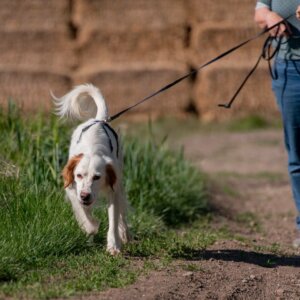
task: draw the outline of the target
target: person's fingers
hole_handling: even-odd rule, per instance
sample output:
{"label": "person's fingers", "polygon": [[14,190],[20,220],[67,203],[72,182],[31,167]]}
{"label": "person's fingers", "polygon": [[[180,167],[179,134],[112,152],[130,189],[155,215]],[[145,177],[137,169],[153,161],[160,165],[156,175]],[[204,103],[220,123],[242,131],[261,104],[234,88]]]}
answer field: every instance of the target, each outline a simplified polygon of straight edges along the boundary
{"label": "person's fingers", "polygon": [[272,37],[276,37],[279,33],[279,30],[277,29],[278,27],[271,29],[269,32]]}
{"label": "person's fingers", "polygon": [[279,36],[281,36],[285,34],[286,33],[286,29],[287,29],[285,25],[283,24],[279,24],[281,25],[277,26],[271,30],[270,31],[270,35],[274,37]]}
{"label": "person's fingers", "polygon": [[280,36],[286,34],[288,34],[287,29],[287,28],[284,24],[280,24],[280,28],[278,34]]}

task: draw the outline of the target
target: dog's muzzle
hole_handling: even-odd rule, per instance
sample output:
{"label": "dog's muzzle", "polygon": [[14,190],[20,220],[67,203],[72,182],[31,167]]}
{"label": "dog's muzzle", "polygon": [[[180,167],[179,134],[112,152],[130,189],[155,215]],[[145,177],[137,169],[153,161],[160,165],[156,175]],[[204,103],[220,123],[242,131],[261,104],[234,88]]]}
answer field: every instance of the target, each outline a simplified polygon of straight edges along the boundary
{"label": "dog's muzzle", "polygon": [[86,192],[81,192],[80,194],[80,198],[83,205],[88,206],[93,202],[92,199],[91,194]]}

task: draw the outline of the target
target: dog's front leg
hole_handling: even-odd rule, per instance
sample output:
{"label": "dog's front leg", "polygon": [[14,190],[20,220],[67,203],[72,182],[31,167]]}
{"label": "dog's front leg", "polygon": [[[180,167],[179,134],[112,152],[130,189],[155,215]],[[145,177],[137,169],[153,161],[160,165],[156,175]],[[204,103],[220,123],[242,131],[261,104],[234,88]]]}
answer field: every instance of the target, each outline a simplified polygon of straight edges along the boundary
{"label": "dog's front leg", "polygon": [[127,214],[128,204],[127,197],[126,197],[122,183],[119,183],[119,185],[116,189],[116,197],[118,202],[119,208],[119,209],[118,230],[121,241],[125,244],[126,243],[130,240],[130,236],[128,227],[127,222]]}
{"label": "dog's front leg", "polygon": [[108,209],[109,227],[107,237],[107,251],[111,254],[116,256],[119,252],[120,254],[121,244],[120,239],[118,231],[119,206],[114,192],[110,192],[108,196]]}
{"label": "dog's front leg", "polygon": [[81,205],[78,200],[76,195],[76,191],[75,190],[71,188],[67,188],[66,191],[67,195],[71,202],[73,211],[75,215],[77,221],[82,230],[88,235],[91,236],[97,234],[99,226],[99,222],[94,219],[93,218],[91,214],[90,208],[86,208]]}

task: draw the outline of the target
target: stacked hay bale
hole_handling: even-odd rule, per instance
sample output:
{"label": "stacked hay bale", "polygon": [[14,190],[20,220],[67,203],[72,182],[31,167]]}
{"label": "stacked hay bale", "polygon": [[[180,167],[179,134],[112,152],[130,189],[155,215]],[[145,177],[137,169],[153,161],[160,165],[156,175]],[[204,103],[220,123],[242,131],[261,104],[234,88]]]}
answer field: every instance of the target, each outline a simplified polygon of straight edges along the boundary
{"label": "stacked hay bale", "polygon": [[69,77],[70,70],[76,62],[72,47],[72,42],[69,34],[68,21],[70,17],[69,4],[69,0],[50,0],[46,1],[34,0],[27,1],[3,0],[0,3],[0,17],[1,21],[0,36],[1,40],[0,47],[0,100],[1,104],[6,105],[9,98],[26,109],[33,110],[45,109],[50,109],[50,99],[49,90],[51,89],[61,93],[69,89],[71,81]]}
{"label": "stacked hay bale", "polygon": [[[99,87],[107,100],[111,114],[115,113],[190,71],[224,51],[258,32],[253,20],[255,0],[235,0],[221,1],[199,0],[130,0],[126,1],[94,0],[23,0],[2,0],[0,4],[0,15],[2,23],[0,30],[0,101],[4,105],[10,97],[30,110],[41,107],[48,109],[51,104],[49,93],[50,88],[56,95],[61,95],[68,91],[73,85],[90,81]],[[270,80],[265,63],[260,67],[242,92],[233,110],[225,111],[217,107],[217,103],[227,102],[255,62],[263,40],[252,43],[230,56],[207,68],[199,73],[132,111],[133,115],[178,115],[192,109],[203,120],[227,119],[233,116],[258,113],[273,115],[276,111],[270,86]]]}

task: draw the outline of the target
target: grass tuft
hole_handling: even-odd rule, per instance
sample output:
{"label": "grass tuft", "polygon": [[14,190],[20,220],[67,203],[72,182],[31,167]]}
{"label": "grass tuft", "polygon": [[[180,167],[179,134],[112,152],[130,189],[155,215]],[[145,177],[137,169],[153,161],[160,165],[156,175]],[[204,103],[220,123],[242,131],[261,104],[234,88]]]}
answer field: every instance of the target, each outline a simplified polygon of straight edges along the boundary
{"label": "grass tuft", "polygon": [[207,197],[205,189],[203,175],[184,160],[182,152],[175,154],[171,152],[163,145],[157,145],[151,141],[141,144],[136,140],[129,140],[125,145],[125,170],[126,186],[131,204],[138,210],[148,212],[160,217],[168,225],[178,225],[186,222],[190,222],[196,219],[207,210]]}
{"label": "grass tuft", "polygon": [[264,129],[271,127],[272,124],[269,122],[264,118],[258,115],[253,115],[249,116],[232,121],[228,126],[228,129],[232,131],[241,132],[257,130]]}

